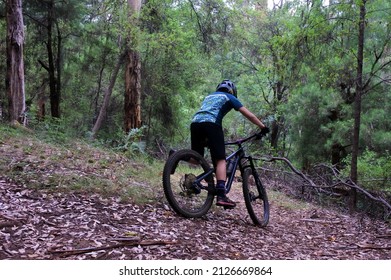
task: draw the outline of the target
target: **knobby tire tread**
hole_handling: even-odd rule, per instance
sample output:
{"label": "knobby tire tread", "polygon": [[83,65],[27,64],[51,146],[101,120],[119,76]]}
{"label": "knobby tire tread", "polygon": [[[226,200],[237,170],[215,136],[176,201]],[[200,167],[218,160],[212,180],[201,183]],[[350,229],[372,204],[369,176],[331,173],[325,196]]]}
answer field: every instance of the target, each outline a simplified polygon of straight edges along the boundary
{"label": "knobby tire tread", "polygon": [[[253,175],[253,169],[250,167],[244,169],[243,176],[243,193],[246,206],[250,217],[255,225],[262,227],[264,227],[268,224],[269,220],[269,204],[267,195],[266,191],[259,179],[259,175],[258,175],[255,170]],[[249,188],[249,178],[252,174],[255,180],[255,181],[259,180],[256,184],[258,193],[257,194],[261,193],[263,197],[263,208],[262,217],[255,212],[251,202],[252,202],[249,193],[250,189]]]}
{"label": "knobby tire tread", "polygon": [[187,218],[198,218],[204,216],[208,212],[212,205],[214,199],[214,195],[209,192],[207,196],[202,208],[197,211],[190,211],[183,209],[177,201],[171,187],[170,177],[173,169],[177,162],[190,157],[194,158],[199,161],[205,172],[210,169],[208,162],[198,153],[192,150],[188,149],[184,149],[175,152],[168,158],[164,167],[162,180],[163,184],[164,193],[167,200],[170,205],[175,212],[180,215]]}

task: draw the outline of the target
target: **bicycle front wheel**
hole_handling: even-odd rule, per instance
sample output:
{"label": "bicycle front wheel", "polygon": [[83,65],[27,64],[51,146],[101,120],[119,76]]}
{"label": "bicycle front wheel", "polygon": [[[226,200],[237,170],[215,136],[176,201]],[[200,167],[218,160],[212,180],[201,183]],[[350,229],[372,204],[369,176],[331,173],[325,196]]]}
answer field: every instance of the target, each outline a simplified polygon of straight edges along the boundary
{"label": "bicycle front wheel", "polygon": [[199,176],[209,171],[210,167],[206,160],[198,153],[192,150],[184,149],[186,150],[180,150],[172,154],[168,159],[164,167],[163,174],[163,187],[165,196],[172,209],[179,215],[189,218],[197,218],[206,214],[212,205],[214,197],[213,186],[213,176],[212,174],[197,184],[195,182]]}
{"label": "bicycle front wheel", "polygon": [[251,218],[254,224],[261,227],[265,227],[269,221],[269,204],[267,194],[265,189],[260,180],[257,172],[249,167],[244,170],[243,175],[243,193],[246,207]]}

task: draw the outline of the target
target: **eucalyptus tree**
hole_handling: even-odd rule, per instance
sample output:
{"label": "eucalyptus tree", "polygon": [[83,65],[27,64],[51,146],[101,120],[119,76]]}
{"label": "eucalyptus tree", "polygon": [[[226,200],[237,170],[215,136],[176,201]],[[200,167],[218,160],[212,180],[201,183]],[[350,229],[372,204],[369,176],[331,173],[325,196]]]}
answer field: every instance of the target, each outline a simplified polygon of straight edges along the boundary
{"label": "eucalyptus tree", "polygon": [[[130,121],[129,114],[136,114],[130,110],[131,103],[129,102],[133,88],[130,84],[129,79],[132,71],[129,72],[129,53],[131,52],[129,40],[130,36],[137,33],[137,26],[132,26],[128,16],[135,17],[137,16],[130,11],[130,1],[116,0],[103,1],[103,0],[98,2],[94,1],[89,5],[90,12],[94,11],[86,22],[84,37],[83,41],[89,46],[85,54],[88,59],[89,71],[95,73],[97,78],[92,91],[90,88],[90,93],[95,93],[94,102],[95,113],[92,117],[93,125],[91,132],[91,137],[95,138],[99,130],[104,126],[104,130],[101,135],[113,135],[122,134],[127,126],[126,123]],[[121,80],[122,83],[116,83],[120,73],[125,73]],[[138,112],[137,114],[137,118],[141,118]],[[138,94],[139,89],[135,92]],[[140,112],[139,106],[137,111]],[[126,69],[122,69],[124,65]],[[135,42],[132,43],[136,46]]]}
{"label": "eucalyptus tree", "polygon": [[138,30],[138,20],[142,5],[141,0],[128,0],[129,10],[129,34],[127,38],[125,60],[126,58],[125,71],[125,79],[124,118],[124,129],[126,133],[129,133],[131,129],[141,128],[141,61],[138,49],[138,44],[139,44],[137,36]]}
{"label": "eucalyptus tree", "polygon": [[25,90],[24,83],[24,59],[23,55],[24,43],[24,28],[22,12],[22,0],[6,0],[7,35],[6,39],[7,61],[6,89],[8,97],[8,114],[10,122],[18,122],[25,125],[27,120],[26,117]]}

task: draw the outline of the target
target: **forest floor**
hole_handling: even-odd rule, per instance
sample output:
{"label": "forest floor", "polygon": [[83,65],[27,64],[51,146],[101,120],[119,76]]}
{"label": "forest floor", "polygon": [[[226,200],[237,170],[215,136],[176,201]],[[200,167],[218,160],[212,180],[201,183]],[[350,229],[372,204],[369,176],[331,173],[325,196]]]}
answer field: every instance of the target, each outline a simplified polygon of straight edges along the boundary
{"label": "forest floor", "polygon": [[174,214],[164,201],[145,205],[121,202],[118,198],[92,193],[69,193],[48,191],[29,188],[11,182],[4,177],[0,178],[0,259],[20,260],[53,259],[167,260],[173,259],[192,260],[196,259],[211,260],[235,259],[246,260],[256,259],[271,260],[325,260],[391,260],[391,229],[388,223],[372,219],[364,215],[351,215],[309,204],[299,209],[281,206],[271,199],[271,213],[269,225],[265,228],[253,227],[239,194],[234,193],[232,197],[239,202],[234,210],[223,210],[214,206],[203,219],[185,219]]}

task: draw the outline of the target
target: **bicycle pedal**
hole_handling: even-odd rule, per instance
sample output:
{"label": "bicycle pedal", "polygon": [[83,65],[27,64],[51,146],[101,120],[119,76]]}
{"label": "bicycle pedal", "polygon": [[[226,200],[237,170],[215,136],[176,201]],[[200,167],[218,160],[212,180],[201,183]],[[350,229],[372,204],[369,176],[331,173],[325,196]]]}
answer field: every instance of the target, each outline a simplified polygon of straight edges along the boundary
{"label": "bicycle pedal", "polygon": [[230,210],[235,208],[235,206],[223,206],[224,210]]}

